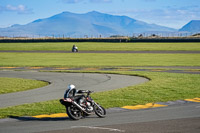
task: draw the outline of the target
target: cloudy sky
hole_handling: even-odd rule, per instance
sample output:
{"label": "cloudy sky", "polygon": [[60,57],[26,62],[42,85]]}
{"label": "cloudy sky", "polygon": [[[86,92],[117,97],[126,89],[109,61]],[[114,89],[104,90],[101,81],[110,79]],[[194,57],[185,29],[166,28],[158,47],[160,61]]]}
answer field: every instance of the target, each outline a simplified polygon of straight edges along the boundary
{"label": "cloudy sky", "polygon": [[38,19],[46,18],[62,12],[67,11],[75,13],[86,13],[92,11],[98,11],[103,13],[107,13],[115,15],[124,15],[139,20],[144,21],[148,23],[152,23],[170,27],[178,29],[180,28],[191,20],[200,20],[200,0],[0,0],[0,28],[6,27],[10,26],[14,24],[26,24]]}

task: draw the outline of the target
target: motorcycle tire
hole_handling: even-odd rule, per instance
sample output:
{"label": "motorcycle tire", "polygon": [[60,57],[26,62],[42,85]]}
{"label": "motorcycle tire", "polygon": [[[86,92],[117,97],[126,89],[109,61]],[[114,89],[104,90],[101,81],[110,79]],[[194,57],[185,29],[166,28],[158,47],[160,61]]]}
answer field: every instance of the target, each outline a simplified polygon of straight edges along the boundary
{"label": "motorcycle tire", "polygon": [[101,118],[104,118],[106,115],[106,111],[103,107],[99,105],[100,106],[95,105],[94,107],[94,111],[97,116]]}
{"label": "motorcycle tire", "polygon": [[66,111],[70,119],[74,120],[78,120],[81,119],[82,115],[80,114],[82,114],[80,110],[76,107],[72,105],[67,107],[66,106]]}

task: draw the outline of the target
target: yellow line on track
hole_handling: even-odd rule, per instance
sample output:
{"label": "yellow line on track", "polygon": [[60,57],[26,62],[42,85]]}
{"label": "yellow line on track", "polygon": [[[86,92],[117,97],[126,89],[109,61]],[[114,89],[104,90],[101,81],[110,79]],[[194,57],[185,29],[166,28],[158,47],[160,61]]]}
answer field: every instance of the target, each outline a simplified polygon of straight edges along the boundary
{"label": "yellow line on track", "polygon": [[69,69],[69,67],[64,67],[60,68],[52,68],[58,70],[62,70]]}
{"label": "yellow line on track", "polygon": [[166,107],[167,105],[156,104],[152,103],[148,103],[144,105],[128,106],[125,106],[121,108],[130,109],[136,110],[141,109],[153,108],[160,107]]}
{"label": "yellow line on track", "polygon": [[55,114],[47,115],[41,115],[33,116],[31,117],[38,118],[56,118],[67,117],[69,116],[65,113],[59,113]]}
{"label": "yellow line on track", "polygon": [[28,67],[25,69],[41,69],[45,67],[43,67]]}
{"label": "yellow line on track", "polygon": [[185,101],[198,102],[200,102],[200,98],[195,98],[191,99],[185,99]]}
{"label": "yellow line on track", "polygon": [[0,67],[2,69],[12,69],[17,68],[19,67]]}

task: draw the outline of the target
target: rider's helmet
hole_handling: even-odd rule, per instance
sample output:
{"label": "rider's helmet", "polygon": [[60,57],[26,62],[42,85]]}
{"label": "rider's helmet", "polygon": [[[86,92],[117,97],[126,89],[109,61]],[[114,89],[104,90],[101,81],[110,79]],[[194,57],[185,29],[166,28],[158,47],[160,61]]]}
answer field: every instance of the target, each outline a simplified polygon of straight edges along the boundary
{"label": "rider's helmet", "polygon": [[68,89],[71,90],[71,89],[75,89],[75,85],[71,84],[69,86],[68,84]]}

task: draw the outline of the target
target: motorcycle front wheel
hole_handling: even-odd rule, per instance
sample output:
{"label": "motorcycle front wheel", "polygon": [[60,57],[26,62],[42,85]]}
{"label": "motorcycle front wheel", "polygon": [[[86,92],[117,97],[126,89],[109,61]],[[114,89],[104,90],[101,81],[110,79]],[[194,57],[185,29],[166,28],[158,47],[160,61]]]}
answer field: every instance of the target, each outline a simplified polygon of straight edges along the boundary
{"label": "motorcycle front wheel", "polygon": [[103,118],[106,116],[106,111],[102,106],[98,105],[99,106],[95,105],[94,104],[94,109],[95,113],[98,117]]}
{"label": "motorcycle front wheel", "polygon": [[81,111],[76,107],[72,105],[67,107],[66,106],[66,111],[69,117],[70,118],[74,120],[78,120],[81,119],[82,115],[81,116]]}

